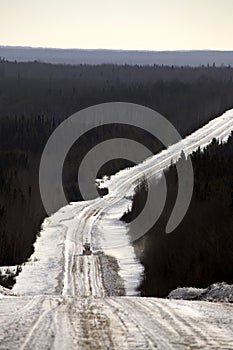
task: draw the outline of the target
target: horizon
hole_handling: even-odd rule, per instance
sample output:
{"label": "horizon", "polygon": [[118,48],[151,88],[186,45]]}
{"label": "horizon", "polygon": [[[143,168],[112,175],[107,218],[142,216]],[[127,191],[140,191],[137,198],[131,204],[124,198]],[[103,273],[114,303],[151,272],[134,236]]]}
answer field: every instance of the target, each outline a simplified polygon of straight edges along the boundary
{"label": "horizon", "polygon": [[103,48],[99,47],[95,48],[91,48],[71,47],[64,48],[60,47],[55,47],[39,46],[19,45],[0,45],[0,48],[10,48],[31,49],[35,49],[56,50],[62,50],[66,51],[71,50],[94,51],[116,51],[143,52],[156,52],[154,53],[160,52],[164,52],[162,53],[169,52],[175,52],[179,53],[186,52],[233,52],[233,49],[178,49],[168,50],[170,49],[164,50],[160,50],[140,49],[134,49],[108,48]]}

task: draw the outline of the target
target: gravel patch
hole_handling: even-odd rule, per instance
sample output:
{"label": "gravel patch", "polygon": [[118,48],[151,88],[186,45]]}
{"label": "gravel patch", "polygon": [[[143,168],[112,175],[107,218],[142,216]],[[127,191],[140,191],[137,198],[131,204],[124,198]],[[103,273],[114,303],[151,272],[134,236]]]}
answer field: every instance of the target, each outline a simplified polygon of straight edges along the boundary
{"label": "gravel patch", "polygon": [[104,288],[106,292],[106,296],[125,296],[124,281],[118,274],[119,270],[119,266],[117,260],[113,257],[100,252],[95,253],[97,254],[99,258],[102,276],[102,280]]}

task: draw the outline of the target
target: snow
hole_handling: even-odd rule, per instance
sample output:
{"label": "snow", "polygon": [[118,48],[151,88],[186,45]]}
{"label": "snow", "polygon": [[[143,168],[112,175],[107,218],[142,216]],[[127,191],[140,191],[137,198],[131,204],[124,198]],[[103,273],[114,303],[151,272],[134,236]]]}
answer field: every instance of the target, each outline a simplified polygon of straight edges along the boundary
{"label": "snow", "polygon": [[14,293],[10,290],[1,286],[0,287],[0,298],[2,298],[8,296],[15,296],[18,295]]}
{"label": "snow", "polygon": [[15,266],[0,266],[0,275],[16,275],[16,274],[18,271],[18,267],[17,265]]}
{"label": "snow", "polygon": [[[76,255],[82,255],[82,245],[86,240],[90,242],[94,253],[101,251],[116,258],[120,268],[119,273],[124,282],[124,288],[127,296],[134,296],[138,294],[137,289],[143,275],[143,268],[135,255],[128,233],[128,227],[120,219],[125,212],[130,209],[132,203],[131,199],[137,185],[143,180],[145,176],[158,178],[169,165],[179,159],[182,149],[186,155],[190,154],[199,147],[203,149],[215,138],[225,142],[233,129],[233,109],[223,114],[181,141],[156,155],[149,158],[139,165],[121,171],[109,179],[105,177],[100,183],[100,187],[105,187],[109,188],[109,194],[101,198],[83,202],[72,203],[59,210],[44,221],[41,232],[34,245],[35,251],[28,262],[22,266],[22,271],[17,278],[13,291],[25,295],[57,294],[68,295],[81,295],[82,291],[80,289],[82,284],[75,276],[74,271],[80,271],[80,259],[75,259]],[[101,283],[101,272],[98,266],[98,258],[92,258],[89,264],[95,264],[89,269],[90,273],[89,294],[94,290],[95,295],[103,295],[103,286],[95,284],[97,279]],[[98,276],[92,275],[96,273]]]}
{"label": "snow", "polygon": [[188,287],[178,288],[169,293],[168,298],[173,299],[196,300],[201,300],[219,302],[225,302],[232,303],[233,301],[233,285],[229,285],[223,282],[221,283],[217,283],[213,284],[207,288],[196,288]]}
{"label": "snow", "polygon": [[[128,234],[128,227],[120,219],[126,210],[130,208],[135,187],[144,177],[145,172],[152,177],[160,177],[163,169],[170,165],[171,159],[175,162],[179,157],[181,149],[188,155],[200,145],[202,149],[215,137],[225,141],[233,128],[233,110],[219,117],[200,130],[173,146],[133,168],[122,171],[109,179],[105,178],[100,185],[109,188],[109,194],[105,197],[83,202],[71,203],[44,220],[40,234],[35,243],[35,251],[27,263],[23,265],[12,292],[0,287],[0,329],[1,349],[95,349],[196,349],[232,349],[233,339],[233,316],[231,304],[199,301],[174,300],[137,297],[137,288],[143,272],[143,268],[135,256]],[[126,296],[117,298],[111,289],[111,297],[107,297],[102,277],[109,278],[109,273],[103,273],[102,269],[113,268],[115,277],[119,267],[119,284],[115,290],[125,290]],[[212,299],[219,289],[224,292],[224,299],[233,289],[222,284],[213,286],[209,293]],[[87,240],[91,243],[93,254],[88,256],[82,256],[83,243]],[[193,288],[189,295],[202,291]],[[116,258],[111,262],[110,255]],[[107,284],[111,285],[111,277]],[[17,292],[19,296],[14,296]]]}
{"label": "snow", "polygon": [[33,349],[37,350],[46,349],[52,349],[56,350],[65,349],[73,350],[108,349],[132,350],[137,349],[143,350],[150,349],[211,349],[215,350],[224,349],[232,349],[233,339],[233,320],[232,305],[197,301],[171,300],[151,298],[125,297],[91,298],[64,297],[50,296],[36,296],[34,297],[7,297],[0,299],[1,316],[0,321],[0,348],[4,350]]}

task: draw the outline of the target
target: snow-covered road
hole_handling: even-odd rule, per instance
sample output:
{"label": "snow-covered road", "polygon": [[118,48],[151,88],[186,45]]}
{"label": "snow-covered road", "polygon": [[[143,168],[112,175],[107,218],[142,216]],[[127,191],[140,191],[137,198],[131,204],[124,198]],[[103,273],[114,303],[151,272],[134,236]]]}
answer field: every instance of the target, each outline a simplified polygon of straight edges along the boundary
{"label": "snow-covered road", "polygon": [[[83,202],[73,203],[61,209],[44,221],[41,233],[35,244],[35,251],[30,260],[24,266],[13,289],[21,297],[0,298],[0,349],[46,349],[155,349],[198,349],[233,349],[232,306],[225,304],[212,304],[205,302],[193,302],[132,297],[138,294],[137,289],[144,269],[137,259],[127,233],[127,226],[119,220],[132,204],[130,198],[139,182],[143,180],[145,175],[149,177],[158,177],[173,162],[177,161],[182,150],[188,155],[199,147],[203,148],[215,138],[225,141],[233,129],[233,110],[230,110],[183,140],[132,168],[121,171],[102,184],[109,189],[109,194],[105,197]],[[90,241],[94,255],[82,256],[83,245],[86,241]],[[106,285],[114,285],[110,295],[119,295],[119,288],[123,289],[126,297],[108,297]],[[109,256],[114,257],[117,264],[105,263]],[[111,275],[116,277],[111,282]]]}
{"label": "snow-covered road", "polygon": [[[184,139],[165,150],[134,167],[122,171],[102,182],[101,186],[108,187],[109,194],[105,197],[83,202],[73,203],[63,208],[45,220],[40,235],[35,244],[35,251],[30,260],[23,268],[17,279],[14,291],[24,295],[52,294],[73,295],[82,296],[84,286],[89,280],[90,288],[89,292],[85,291],[85,295],[103,296],[103,285],[101,285],[101,267],[98,263],[99,259],[96,255],[88,259],[86,256],[77,258],[82,252],[85,241],[91,242],[93,252],[97,253],[101,251],[108,255],[115,257],[120,268],[119,274],[124,283],[125,294],[129,296],[137,295],[137,289],[144,269],[136,258],[128,234],[128,229],[120,219],[125,212],[130,208],[132,202],[129,198],[134,192],[136,187],[146,176],[154,178],[161,176],[162,172],[173,162],[174,164],[179,159],[181,151],[190,154],[199,147],[204,149],[214,138],[224,141],[228,138],[233,128],[233,110],[229,110],[221,116],[213,120],[206,125]],[[76,271],[80,271],[80,266],[84,269],[78,280]],[[81,275],[83,278],[80,283]]]}
{"label": "snow-covered road", "polygon": [[13,297],[0,299],[0,349],[21,350],[31,349],[35,350],[50,349],[62,350],[117,349],[140,349],[233,349],[233,306],[229,304],[221,304],[204,302],[167,300],[152,298],[126,297],[94,298],[59,297],[52,296],[37,296],[33,297]]}

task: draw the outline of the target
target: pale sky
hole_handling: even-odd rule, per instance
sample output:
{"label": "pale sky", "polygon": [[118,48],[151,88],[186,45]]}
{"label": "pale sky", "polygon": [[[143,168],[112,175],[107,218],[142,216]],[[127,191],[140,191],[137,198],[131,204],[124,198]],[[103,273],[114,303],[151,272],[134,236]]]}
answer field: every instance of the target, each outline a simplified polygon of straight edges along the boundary
{"label": "pale sky", "polygon": [[138,49],[147,50],[169,50],[210,49],[233,50],[233,0],[125,0],[66,0],[0,0],[0,45],[13,45],[39,47],[78,48]]}

